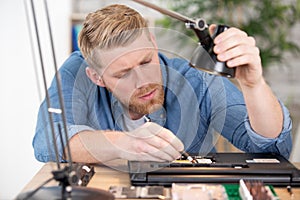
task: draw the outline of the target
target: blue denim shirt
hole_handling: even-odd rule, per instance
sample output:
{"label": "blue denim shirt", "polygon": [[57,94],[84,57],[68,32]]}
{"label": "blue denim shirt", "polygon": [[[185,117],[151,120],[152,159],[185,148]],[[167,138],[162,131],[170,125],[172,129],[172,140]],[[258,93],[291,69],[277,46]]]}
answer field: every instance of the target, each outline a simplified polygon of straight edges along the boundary
{"label": "blue denim shirt", "polygon": [[[203,155],[215,150],[214,146],[220,134],[242,151],[249,152],[273,152],[288,158],[292,147],[291,132],[292,124],[288,110],[280,101],[284,115],[284,121],[281,134],[277,138],[273,139],[263,137],[253,131],[250,125],[242,93],[226,78],[209,74],[190,67],[186,60],[175,58],[170,59],[163,55],[159,54],[165,92],[165,99],[163,107],[159,110],[148,115],[151,121],[171,130],[184,143],[186,152],[197,153]],[[66,119],[67,134],[69,139],[77,133],[84,130],[124,130],[123,119],[124,113],[120,103],[106,88],[100,87],[92,83],[85,73],[86,63],[80,52],[76,51],[70,56],[59,70],[61,77],[62,89]],[[36,159],[43,162],[56,161],[49,116],[47,112],[47,101],[44,100],[40,107],[33,145]],[[58,147],[59,161],[63,161],[63,147],[66,141],[62,144],[59,136],[58,123],[63,128],[62,118],[61,114],[53,114],[55,140]],[[51,108],[60,108],[59,99],[55,79],[48,90]]]}

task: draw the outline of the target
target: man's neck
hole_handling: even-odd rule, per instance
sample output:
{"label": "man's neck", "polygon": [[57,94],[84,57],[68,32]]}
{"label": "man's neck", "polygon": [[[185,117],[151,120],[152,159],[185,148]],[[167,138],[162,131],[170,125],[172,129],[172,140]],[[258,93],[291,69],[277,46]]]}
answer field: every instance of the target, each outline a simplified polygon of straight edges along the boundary
{"label": "man's neck", "polygon": [[130,119],[135,120],[142,118],[144,115],[144,114],[137,113],[129,111],[129,115]]}

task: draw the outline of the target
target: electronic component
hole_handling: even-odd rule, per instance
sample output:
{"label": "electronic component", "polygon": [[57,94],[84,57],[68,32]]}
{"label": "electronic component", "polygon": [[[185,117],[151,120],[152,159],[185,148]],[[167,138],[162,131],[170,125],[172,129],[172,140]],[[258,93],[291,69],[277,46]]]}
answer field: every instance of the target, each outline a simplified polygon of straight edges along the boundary
{"label": "electronic component", "polygon": [[143,187],[137,186],[138,187],[132,186],[112,186],[109,188],[109,192],[111,192],[115,197],[116,198],[148,198],[165,199],[169,199],[170,197],[170,193],[168,189],[163,187],[164,186],[147,186]]}
{"label": "electronic component", "polygon": [[191,184],[177,183],[173,183],[172,186],[172,199],[175,200],[180,200],[184,199],[195,200],[201,199],[202,200],[225,200],[229,199],[227,195],[226,191],[223,185],[219,184]]}
{"label": "electronic component", "polygon": [[242,200],[273,200],[278,199],[272,192],[269,186],[265,186],[263,182],[258,180],[245,180],[241,179],[239,183],[240,183],[239,192],[240,196]]}

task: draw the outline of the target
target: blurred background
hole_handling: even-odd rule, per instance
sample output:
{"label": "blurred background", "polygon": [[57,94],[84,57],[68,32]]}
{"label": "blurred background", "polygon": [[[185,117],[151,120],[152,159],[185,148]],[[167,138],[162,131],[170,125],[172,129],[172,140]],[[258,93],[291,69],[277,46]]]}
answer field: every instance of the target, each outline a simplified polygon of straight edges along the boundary
{"label": "blurred background", "polygon": [[[32,18],[26,14],[29,0],[1,0],[0,5],[0,40],[1,44],[0,53],[1,57],[0,90],[1,94],[0,103],[1,127],[0,154],[1,164],[0,199],[13,199],[39,170],[43,164],[35,160],[31,143],[34,135],[38,107],[44,96],[41,86],[42,81],[39,70],[34,67],[39,65],[37,57],[36,41],[31,39],[32,23]],[[203,18],[209,23],[224,23],[230,26],[238,26],[257,39],[257,43],[261,50],[264,66],[264,74],[272,89],[290,110],[293,123],[294,149],[290,160],[300,162],[300,110],[300,58],[299,50],[300,42],[300,23],[299,18],[300,0],[263,0],[259,1],[243,0],[217,0],[213,1],[195,0],[176,1],[166,0],[152,0],[151,2],[166,8],[172,9],[189,17],[198,17]],[[192,33],[186,31],[183,23],[172,20],[155,11],[128,0],[49,0],[48,4],[57,61],[57,65],[61,66],[70,53],[78,48],[76,42],[78,33],[86,14],[106,5],[114,3],[121,3],[129,5],[142,13],[149,21],[150,26],[169,28],[178,31],[179,35],[185,34],[193,44],[186,46],[180,46],[180,49],[186,49],[189,53],[189,48],[197,43]],[[47,71],[47,82],[50,83],[54,73],[48,31],[46,25],[46,19],[42,0],[35,0],[36,10],[42,43],[42,49]],[[174,43],[175,34],[171,36],[167,34],[158,41],[162,48],[178,48]],[[220,139],[218,145],[219,151],[232,151],[236,150],[224,140]],[[187,53],[184,57],[189,57]]]}
{"label": "blurred background", "polygon": [[[204,18],[208,23],[223,24],[239,28],[255,38],[260,51],[265,76],[267,81],[271,86],[273,90],[289,109],[293,120],[294,150],[290,160],[296,161],[300,161],[300,157],[297,153],[300,149],[297,149],[299,139],[297,139],[300,131],[300,92],[299,87],[300,87],[298,75],[300,71],[299,61],[300,49],[300,38],[298,34],[300,27],[300,0],[263,0],[259,1],[247,0],[218,0],[214,1],[198,0],[186,0],[184,1],[158,1],[164,3],[164,6],[183,14],[191,18]],[[166,16],[155,21],[157,26],[161,26],[171,29],[175,29],[193,38],[196,38],[195,33],[191,30],[186,29],[183,23],[178,23],[178,20]],[[229,144],[220,137],[218,144],[219,151],[238,151],[233,146]]]}

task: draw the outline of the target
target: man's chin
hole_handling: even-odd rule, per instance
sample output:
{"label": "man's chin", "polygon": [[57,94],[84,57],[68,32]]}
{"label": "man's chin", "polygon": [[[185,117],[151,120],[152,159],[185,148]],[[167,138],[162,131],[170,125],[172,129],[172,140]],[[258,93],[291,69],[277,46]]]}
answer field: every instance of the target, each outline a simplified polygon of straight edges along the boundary
{"label": "man's chin", "polygon": [[134,106],[130,106],[130,113],[136,113],[142,115],[144,115],[152,113],[160,109],[161,107],[162,109],[162,104],[160,104],[156,103],[158,104],[147,105],[149,106],[145,105],[141,105],[137,106],[136,103]]}
{"label": "man's chin", "polygon": [[148,113],[145,114],[148,114],[153,113],[161,108],[162,108],[162,104],[155,104],[149,107],[151,108],[148,109]]}
{"label": "man's chin", "polygon": [[163,88],[158,88],[155,93],[155,95],[152,99],[146,100],[138,98],[139,97],[132,98],[129,104],[129,111],[135,113],[142,115],[149,114],[154,112],[162,108],[164,101],[164,91],[161,89]]}

